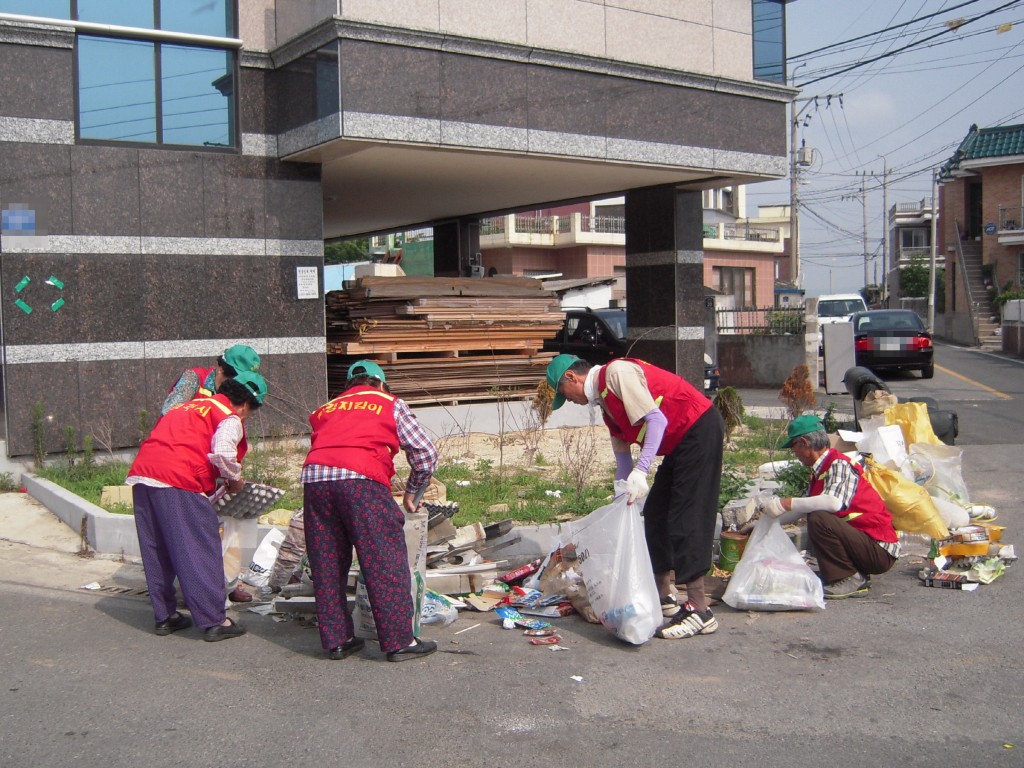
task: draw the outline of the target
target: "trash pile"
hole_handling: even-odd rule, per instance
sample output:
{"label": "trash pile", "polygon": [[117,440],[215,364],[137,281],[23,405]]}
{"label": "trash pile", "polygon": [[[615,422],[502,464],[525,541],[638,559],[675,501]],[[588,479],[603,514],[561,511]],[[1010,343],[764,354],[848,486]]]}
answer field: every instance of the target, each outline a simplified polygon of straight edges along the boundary
{"label": "trash pile", "polygon": [[[522,540],[510,519],[490,524],[454,525],[459,504],[445,500],[445,487],[434,480],[419,513],[406,516],[405,528],[414,604],[418,607],[415,624],[450,624],[462,609],[495,614],[504,629],[522,629],[529,643],[559,651],[568,649],[551,621],[578,613],[588,622],[601,624],[623,641],[639,645],[650,639],[661,622],[661,607],[646,546],[639,504],[627,508],[625,487],[612,503],[563,527],[557,544],[547,556],[513,568],[509,560],[491,558]],[[300,512],[292,516],[287,536],[276,528],[263,539],[243,580],[258,589],[262,599],[249,610],[284,620],[298,614],[313,614],[316,610],[312,580],[307,558],[295,554],[304,547]],[[354,595],[354,620],[357,637],[376,638],[369,601],[357,562],[353,562],[348,587]],[[278,558],[287,556],[294,567],[290,583],[276,591],[267,585]],[[280,524],[283,516],[272,512],[265,519]]]}
{"label": "trash pile", "polygon": [[[840,430],[833,438],[833,446],[864,467],[864,474],[892,512],[904,556],[915,556],[924,559],[918,576],[925,586],[971,591],[998,578],[1016,558],[1014,547],[1003,542],[1004,527],[995,524],[996,510],[990,506],[972,502],[961,472],[963,449],[943,443],[933,431],[926,404],[915,402],[899,403],[889,394],[874,414],[860,420],[861,432]],[[742,497],[724,505],[717,575],[730,578],[748,544],[746,532],[757,520],[758,497],[776,492],[780,484],[773,479],[786,467],[798,462],[794,460],[762,464],[758,477],[747,486]],[[800,528],[788,526],[790,538],[797,544],[804,535]],[[806,561],[813,555],[803,552]]]}

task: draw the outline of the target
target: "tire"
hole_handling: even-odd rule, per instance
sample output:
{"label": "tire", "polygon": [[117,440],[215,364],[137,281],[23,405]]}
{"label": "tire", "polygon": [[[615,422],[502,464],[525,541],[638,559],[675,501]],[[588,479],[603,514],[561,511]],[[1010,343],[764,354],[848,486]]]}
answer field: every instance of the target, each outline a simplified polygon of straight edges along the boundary
{"label": "tire", "polygon": [[927,366],[921,370],[921,375],[922,379],[932,379],[934,376],[934,363],[932,363]]}

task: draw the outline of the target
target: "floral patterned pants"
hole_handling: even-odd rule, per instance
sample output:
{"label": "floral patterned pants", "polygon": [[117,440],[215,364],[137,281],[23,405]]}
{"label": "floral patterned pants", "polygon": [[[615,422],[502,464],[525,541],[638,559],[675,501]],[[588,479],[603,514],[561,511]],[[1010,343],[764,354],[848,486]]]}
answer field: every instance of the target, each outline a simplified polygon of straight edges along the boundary
{"label": "floral patterned pants", "polygon": [[307,551],[312,571],[322,646],[326,650],[340,646],[355,636],[353,622],[347,601],[347,585],[354,545],[372,607],[381,650],[388,654],[413,642],[413,603],[410,592],[411,584],[404,530],[404,514],[392,497],[389,488],[372,480],[341,480],[305,484],[304,489],[304,521]]}

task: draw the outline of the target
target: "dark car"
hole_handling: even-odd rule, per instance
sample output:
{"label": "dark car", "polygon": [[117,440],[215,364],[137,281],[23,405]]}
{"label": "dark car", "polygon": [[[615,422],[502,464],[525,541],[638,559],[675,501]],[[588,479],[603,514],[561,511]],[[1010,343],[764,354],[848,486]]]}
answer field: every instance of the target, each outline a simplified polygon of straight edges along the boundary
{"label": "dark car", "polygon": [[[567,309],[564,325],[555,338],[545,343],[544,350],[573,354],[594,365],[602,365],[615,358],[626,356],[630,347],[627,337],[626,310],[617,308],[593,309]],[[706,393],[713,393],[719,389],[719,370],[705,353],[704,360],[704,388]]]}
{"label": "dark car", "polygon": [[908,370],[920,370],[923,379],[930,379],[934,376],[933,345],[931,335],[918,315],[910,310],[873,310],[855,313],[851,319],[854,331],[855,364],[877,371]]}

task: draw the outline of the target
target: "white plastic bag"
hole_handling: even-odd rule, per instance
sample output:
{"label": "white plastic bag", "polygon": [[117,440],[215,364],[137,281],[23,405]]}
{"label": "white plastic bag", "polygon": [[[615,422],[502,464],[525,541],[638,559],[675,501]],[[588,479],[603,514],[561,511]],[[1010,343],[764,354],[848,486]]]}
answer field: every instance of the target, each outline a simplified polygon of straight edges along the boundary
{"label": "white plastic bag", "polygon": [[825,608],[822,583],[805,562],[793,543],[776,519],[763,515],[757,522],[746,544],[743,555],[730,579],[723,598],[728,605],[739,610],[777,611],[788,610],[821,610]]}
{"label": "white plastic bag", "polygon": [[907,458],[907,450],[904,435],[899,425],[888,425],[870,429],[865,429],[863,437],[855,443],[859,451],[870,454],[877,463],[895,469],[899,468]]}
{"label": "white plastic bag", "polygon": [[439,623],[446,627],[458,618],[458,610],[454,604],[448,597],[428,588],[425,592],[420,615],[420,624],[427,624]]}
{"label": "white plastic bag", "polygon": [[222,554],[224,573],[224,580],[226,592],[232,591],[237,585],[241,569],[243,526],[243,521],[232,517],[220,518],[222,530]]}
{"label": "white plastic bag", "polygon": [[615,496],[613,502],[566,526],[561,537],[561,547],[575,552],[574,565],[584,581],[590,602],[601,623],[621,640],[637,645],[645,643],[652,637],[662,620],[659,596],[645,539],[639,504],[628,505],[625,482],[619,481],[615,483]]}
{"label": "white plastic bag", "polygon": [[267,585],[280,548],[285,539],[285,533],[279,529],[275,527],[266,534],[254,554],[248,568],[242,577],[242,581],[249,585],[260,588]]}

